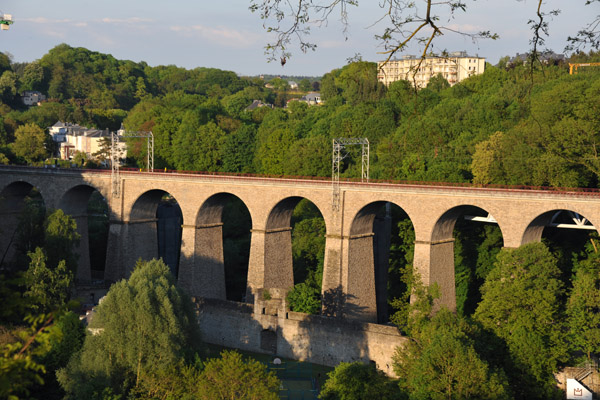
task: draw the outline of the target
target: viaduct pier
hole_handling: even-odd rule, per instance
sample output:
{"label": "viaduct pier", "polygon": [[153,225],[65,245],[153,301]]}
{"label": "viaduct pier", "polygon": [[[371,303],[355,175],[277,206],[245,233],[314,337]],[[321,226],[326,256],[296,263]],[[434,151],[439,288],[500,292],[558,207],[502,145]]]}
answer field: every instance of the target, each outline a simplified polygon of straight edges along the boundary
{"label": "viaduct pier", "polygon": [[[377,325],[378,307],[375,272],[374,223],[378,211],[386,204],[391,203],[401,208],[411,220],[415,233],[414,268],[425,284],[438,283],[441,293],[440,304],[455,309],[454,252],[453,229],[458,218],[475,209],[480,212],[472,218],[498,224],[506,248],[541,240],[544,228],[556,223],[554,219],[559,212],[569,212],[572,217],[569,223],[575,228],[594,229],[600,221],[600,193],[593,191],[471,187],[467,186],[377,183],[340,182],[337,203],[333,201],[331,180],[320,180],[155,172],[121,171],[116,182],[110,171],[0,166],[0,215],[3,231],[13,232],[26,196],[35,186],[47,208],[61,208],[76,219],[81,237],[79,279],[89,279],[90,273],[87,225],[87,204],[92,193],[97,190],[108,202],[110,216],[105,279],[113,281],[128,277],[137,259],[158,257],[157,232],[157,207],[165,194],[175,199],[181,210],[183,220],[178,282],[198,303],[202,318],[213,327],[204,337],[218,344],[309,360],[329,365],[357,359],[376,361],[381,369],[389,373],[393,349],[404,340],[392,326]],[[322,316],[309,316],[288,312],[285,306],[285,291],[293,287],[291,220],[293,209],[303,199],[309,199],[321,212],[326,226],[325,258],[322,287],[324,300]],[[223,215],[225,204],[232,198],[240,199],[249,211],[252,227],[245,303],[226,302],[223,257]],[[3,233],[0,238],[0,252],[11,254],[10,234]],[[346,351],[340,347],[346,342],[344,331],[363,343]],[[266,301],[261,294],[266,288],[275,297]],[[324,342],[336,344],[328,347]]]}

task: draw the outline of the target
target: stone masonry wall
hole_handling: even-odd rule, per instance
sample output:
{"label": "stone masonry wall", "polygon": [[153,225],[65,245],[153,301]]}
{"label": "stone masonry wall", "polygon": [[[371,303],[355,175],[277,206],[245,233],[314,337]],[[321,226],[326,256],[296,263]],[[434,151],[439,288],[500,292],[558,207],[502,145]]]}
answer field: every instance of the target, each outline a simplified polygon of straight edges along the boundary
{"label": "stone masonry wall", "polygon": [[394,376],[392,368],[392,357],[397,347],[403,345],[407,339],[401,335],[395,327],[346,320],[338,318],[308,315],[284,310],[284,302],[276,298],[265,300],[257,296],[253,311],[252,305],[219,300],[197,299],[196,303],[203,340],[209,343],[260,353],[306,361],[333,367],[342,362],[362,361],[366,363],[375,362],[377,367],[389,375]]}

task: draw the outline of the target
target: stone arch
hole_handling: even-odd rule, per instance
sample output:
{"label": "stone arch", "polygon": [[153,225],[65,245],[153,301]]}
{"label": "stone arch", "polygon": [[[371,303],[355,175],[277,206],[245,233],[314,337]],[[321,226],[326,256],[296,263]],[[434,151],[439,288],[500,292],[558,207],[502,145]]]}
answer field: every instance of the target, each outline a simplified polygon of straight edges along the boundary
{"label": "stone arch", "polygon": [[[415,266],[423,281],[427,285],[437,283],[440,290],[439,304],[444,305],[452,310],[456,310],[456,290],[454,254],[454,230],[459,218],[463,216],[470,215],[473,221],[485,222],[497,224],[497,222],[489,212],[476,205],[464,204],[447,209],[437,220],[433,228],[430,241],[423,243],[418,242],[420,262],[415,262]],[[498,225],[503,238],[504,234],[502,226]],[[417,249],[414,256],[417,258]]]}
{"label": "stone arch", "polygon": [[89,240],[88,207],[90,199],[95,191],[106,201],[108,200],[94,187],[87,184],[80,184],[70,188],[63,194],[58,203],[58,207],[73,218],[77,225],[77,231],[80,236],[80,241],[75,250],[79,257],[78,262],[78,267],[76,273],[76,279],[79,281],[90,281],[92,278]]}
{"label": "stone arch", "polygon": [[114,281],[128,277],[133,269],[138,259],[147,260],[164,256],[159,247],[161,243],[161,220],[158,216],[159,207],[166,202],[172,202],[177,209],[178,223],[171,224],[176,232],[169,232],[168,240],[172,240],[172,248],[167,249],[172,251],[167,259],[163,260],[170,268],[174,276],[178,276],[178,264],[181,246],[181,226],[184,222],[181,210],[176,200],[169,192],[159,189],[151,189],[140,194],[132,205],[128,213],[129,219],[121,221],[111,221],[108,243],[111,254],[107,255],[105,271],[105,280]]}
{"label": "stone arch", "polygon": [[390,246],[391,221],[390,210],[391,206],[397,207],[411,222],[414,229],[414,223],[405,210],[394,202],[382,201],[376,201],[363,206],[356,214],[352,220],[350,227],[350,234],[347,239],[348,247],[348,260],[347,283],[345,291],[345,297],[344,314],[350,317],[365,320],[372,322],[386,323],[388,319],[387,306],[387,290],[388,276],[387,276]]}
{"label": "stone arch", "polygon": [[[431,241],[434,242],[447,240],[453,238],[453,231],[458,218],[468,213],[475,214],[474,216],[486,218],[484,217],[489,216],[492,218],[488,221],[492,223],[498,223],[489,212],[479,206],[473,205],[461,205],[452,208],[446,211],[439,217],[434,226],[431,237]],[[500,230],[504,233],[502,226],[499,225]]]}
{"label": "stone arch", "polygon": [[591,244],[596,252],[599,246],[597,238],[598,226],[587,219],[587,215],[580,214],[568,206],[562,209],[554,209],[541,213],[531,220],[524,231],[521,245],[533,242],[543,241],[553,254],[560,270],[563,281],[568,285],[577,261],[581,261],[589,257],[589,249],[586,249],[587,244]]}
{"label": "stone arch", "polygon": [[[252,221],[248,207],[238,196],[227,192],[221,192],[213,195],[204,201],[198,210],[194,225],[184,225],[186,239],[194,243],[193,254],[188,254],[186,259],[182,259],[181,268],[181,274],[179,280],[181,286],[194,296],[222,299],[241,300],[245,293],[246,283],[244,278],[243,287],[240,297],[229,292],[236,286],[231,284],[232,278],[228,280],[226,267],[229,255],[225,253],[224,232],[225,208],[232,205],[243,207],[242,214],[247,214],[249,219],[248,232],[248,246],[244,253],[249,253],[249,238]],[[247,259],[246,261],[246,278],[247,276]]]}
{"label": "stone arch", "polygon": [[152,189],[143,193],[136,199],[131,208],[129,215],[130,221],[137,221],[147,219],[152,219],[156,218],[156,212],[161,201],[165,195],[170,195],[167,191],[160,189]]}
{"label": "stone arch", "polygon": [[277,202],[267,214],[265,229],[253,229],[248,280],[247,299],[252,300],[255,288],[269,288],[290,289],[294,286],[291,226],[293,212],[297,205],[304,199],[312,203],[322,216],[325,215],[316,202],[307,197],[301,196],[289,196]]}
{"label": "stone arch", "polygon": [[46,208],[46,200],[39,188],[28,182],[20,180],[9,183],[5,186],[0,193],[0,219],[2,223],[0,230],[0,265],[3,266],[12,261],[16,255],[15,241],[20,215],[26,207],[26,198],[33,196],[41,202],[43,208]]}
{"label": "stone arch", "polygon": [[[569,212],[575,212],[574,210],[562,209],[552,209],[554,210],[547,211],[534,218],[528,225],[524,233],[521,241],[521,245],[541,241],[544,229],[552,223],[557,213],[566,211]],[[598,231],[598,226],[582,215],[577,213],[581,217],[586,221],[581,221],[586,225],[596,227],[596,231]]]}

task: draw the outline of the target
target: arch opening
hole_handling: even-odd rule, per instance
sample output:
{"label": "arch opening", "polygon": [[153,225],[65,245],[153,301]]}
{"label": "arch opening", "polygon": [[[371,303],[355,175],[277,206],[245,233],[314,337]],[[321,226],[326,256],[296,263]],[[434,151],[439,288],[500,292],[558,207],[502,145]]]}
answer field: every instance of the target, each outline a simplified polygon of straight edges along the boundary
{"label": "arch opening", "polygon": [[[134,203],[130,216],[130,230],[131,240],[135,240],[141,247],[137,254],[149,259],[155,257],[162,258],[174,276],[178,277],[179,261],[180,257],[183,217],[181,209],[177,201],[170,193],[157,189],[143,193]],[[126,268],[133,268],[133,266],[126,266]]]}
{"label": "arch opening", "polygon": [[440,220],[446,219],[446,230],[452,225],[452,235],[454,247],[453,257],[456,310],[460,315],[472,315],[481,300],[480,288],[489,273],[495,265],[496,257],[503,247],[503,236],[501,230],[493,216],[483,209],[475,206],[460,206],[447,212]]}
{"label": "arch opening", "polygon": [[229,300],[244,302],[247,284],[252,222],[249,210],[241,199],[234,195],[230,195],[227,200],[223,208],[223,242],[226,298]]}
{"label": "arch opening", "polygon": [[106,259],[109,223],[109,210],[107,201],[101,193],[93,187],[88,185],[78,185],[69,189],[61,198],[59,206],[63,211],[74,219],[77,225],[77,230],[81,238],[78,246],[75,250],[78,254],[78,265],[76,278],[79,283],[87,283],[104,279],[104,271]]}
{"label": "arch opening", "polygon": [[39,246],[43,246],[44,238],[44,224],[46,213],[46,206],[40,191],[32,185],[23,181],[18,181],[7,185],[0,194],[0,216],[2,223],[0,230],[0,270],[11,272],[22,271],[26,270],[29,264],[28,252],[32,251]]}
{"label": "arch opening", "polygon": [[230,193],[217,193],[206,200],[199,209],[194,228],[194,237],[193,262],[186,261],[187,266],[179,281],[187,288],[190,293],[197,296],[222,299],[241,302],[245,301],[248,273],[252,221],[248,208],[240,198]]}
{"label": "arch opening", "polygon": [[542,241],[556,257],[561,274],[561,279],[566,287],[570,287],[574,270],[578,264],[600,250],[600,237],[595,225],[583,215],[571,210],[563,209],[556,209],[544,213],[535,218],[528,226],[524,235],[522,243],[524,244],[534,241]]}
{"label": "arch opening", "polygon": [[322,213],[314,203],[304,197],[294,196],[281,200],[271,211],[268,218],[264,235],[265,249],[264,288],[284,288],[287,292],[288,307],[293,311],[315,314],[320,314],[322,306],[321,297],[323,274],[323,264],[325,249],[325,223]]}
{"label": "arch opening", "polygon": [[415,237],[413,224],[406,212],[394,203],[379,201],[367,205],[359,211],[352,222],[349,239],[348,258],[348,287],[346,297],[345,314],[350,316],[385,324],[391,321],[400,325],[403,318],[399,310],[409,301],[408,282],[412,274]]}
{"label": "arch opening", "polygon": [[307,199],[303,198],[293,208],[290,224],[291,228],[292,266],[294,287],[288,296],[289,305],[292,310],[314,314],[320,314],[322,307],[321,295],[322,291],[325,245],[325,236],[326,230],[325,221],[320,211],[314,203]]}

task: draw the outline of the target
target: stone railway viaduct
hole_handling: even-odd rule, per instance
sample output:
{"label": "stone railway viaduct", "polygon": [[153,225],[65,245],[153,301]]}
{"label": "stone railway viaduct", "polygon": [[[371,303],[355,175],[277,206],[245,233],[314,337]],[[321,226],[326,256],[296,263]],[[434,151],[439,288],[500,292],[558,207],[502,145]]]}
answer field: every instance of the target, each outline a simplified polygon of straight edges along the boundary
{"label": "stone railway viaduct", "polygon": [[[374,359],[388,373],[390,354],[378,357],[371,342],[402,342],[373,336],[390,327],[374,328],[372,323],[377,321],[377,308],[373,238],[376,213],[388,202],[398,205],[410,218],[415,231],[414,267],[426,285],[437,282],[441,290],[440,303],[455,309],[454,250],[453,227],[466,211],[477,207],[483,216],[492,215],[502,233],[505,247],[515,247],[541,239],[543,230],[558,210],[568,210],[581,215],[593,226],[600,222],[600,192],[560,191],[371,183],[341,183],[339,211],[332,206],[332,186],[331,181],[169,173],[120,172],[119,196],[114,196],[110,171],[48,169],[4,166],[0,168],[1,252],[6,249],[25,195],[34,187],[38,189],[47,208],[61,208],[76,219],[81,236],[79,279],[90,279],[87,227],[87,203],[94,190],[99,191],[109,203],[110,221],[105,278],[113,281],[127,277],[138,258],[148,259],[157,256],[156,211],[161,198],[168,193],[178,202],[183,215],[182,238],[178,283],[192,295],[211,304],[225,300],[225,281],[223,263],[222,217],[226,201],[234,195],[248,207],[252,224],[247,284],[247,302],[254,305],[253,313],[266,315],[259,324],[263,332],[275,326],[280,341],[286,333],[281,324],[281,318],[292,318],[282,307],[272,315],[279,317],[279,329],[275,320],[268,322],[268,309],[258,295],[264,288],[274,292],[293,287],[290,215],[300,200],[309,199],[320,211],[326,224],[326,240],[323,285],[324,298],[335,294],[339,300],[324,306],[324,314],[357,326],[367,344],[354,353],[336,358],[319,358],[319,349],[297,349],[293,343],[287,353],[327,364],[354,359]],[[241,324],[238,331],[226,327],[240,322],[222,320],[227,312],[214,311],[213,316],[221,314],[220,320],[210,320],[213,324],[222,326],[223,332],[205,335],[222,344],[230,345],[237,341],[237,347],[268,350],[268,335],[255,340],[245,334]],[[301,321],[294,331],[294,340],[299,340],[299,327],[324,326],[323,321],[296,316]],[[271,350],[282,353],[280,342]],[[228,305],[220,310],[246,307]],[[334,340],[328,332],[322,340]],[[378,348],[379,352],[388,353],[389,349]],[[383,335],[395,335],[386,330]]]}

